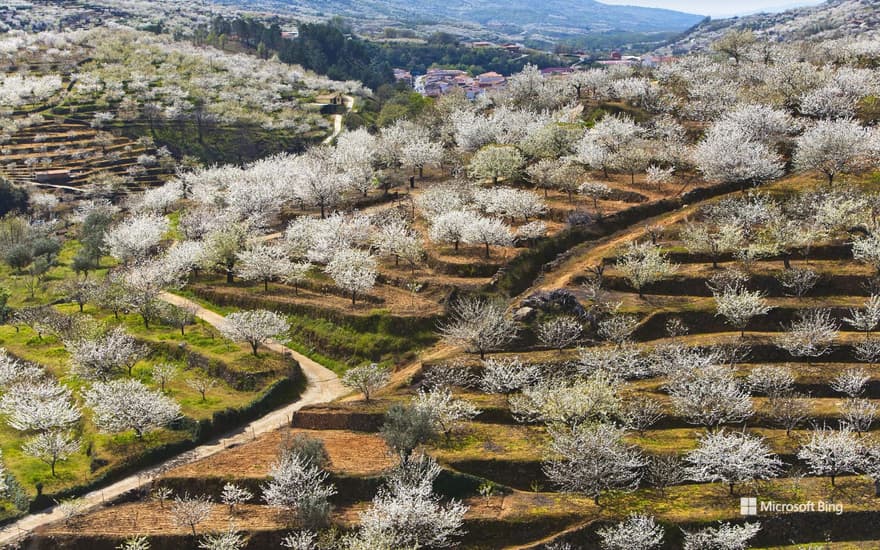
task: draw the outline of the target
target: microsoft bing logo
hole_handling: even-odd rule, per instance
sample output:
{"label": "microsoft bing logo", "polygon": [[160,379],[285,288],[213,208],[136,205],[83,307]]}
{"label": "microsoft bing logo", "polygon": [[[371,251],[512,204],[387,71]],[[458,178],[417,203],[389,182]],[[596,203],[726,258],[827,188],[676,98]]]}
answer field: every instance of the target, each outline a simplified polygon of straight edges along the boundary
{"label": "microsoft bing logo", "polygon": [[757,498],[753,497],[741,497],[740,502],[740,514],[744,516],[752,516],[757,515]]}

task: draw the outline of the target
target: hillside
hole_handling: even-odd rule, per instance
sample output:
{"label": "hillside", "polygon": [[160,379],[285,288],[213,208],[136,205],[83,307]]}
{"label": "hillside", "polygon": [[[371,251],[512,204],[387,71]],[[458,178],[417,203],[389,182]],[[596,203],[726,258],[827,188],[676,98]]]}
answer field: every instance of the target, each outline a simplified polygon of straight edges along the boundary
{"label": "hillside", "polygon": [[[574,41],[636,33],[662,44],[674,33],[614,31],[565,38],[556,55],[535,52],[525,34],[509,35],[526,47],[473,43],[477,34],[439,34],[436,29],[502,29],[459,0],[441,11],[464,20],[412,15],[399,4],[395,28],[330,12],[345,0],[327,0],[326,11],[270,15],[271,5],[232,0],[206,21],[207,0],[69,0],[57,29],[45,30],[57,5],[17,3],[0,17],[11,30],[0,34],[0,550],[793,550],[880,550],[880,49],[870,4],[840,3],[756,21],[755,32],[716,28],[720,41],[684,56],[590,62]],[[548,0],[550,10],[572,19],[595,4]],[[511,0],[509,20],[525,21],[538,11]]]}
{"label": "hillside", "polygon": [[659,53],[670,54],[681,54],[705,50],[728,31],[735,30],[752,30],[756,35],[769,41],[828,40],[857,36],[864,38],[866,33],[876,30],[880,22],[880,2],[873,0],[831,0],[818,6],[794,9],[774,14],[758,14],[742,17],[707,21],[698,25],[694,29],[671,44],[661,49]]}
{"label": "hillside", "polygon": [[700,22],[701,16],[667,10],[625,6],[612,6],[593,1],[555,0],[539,3],[517,0],[506,1],[494,0],[467,1],[455,0],[441,3],[422,0],[333,0],[329,1],[309,0],[294,2],[287,0],[222,0],[226,4],[235,4],[248,9],[293,12],[299,15],[319,17],[326,14],[334,14],[366,24],[371,21],[383,24],[405,23],[411,25],[456,29],[478,30],[485,36],[494,34],[523,39],[537,39],[581,35],[589,32],[620,31],[645,32],[682,31]]}

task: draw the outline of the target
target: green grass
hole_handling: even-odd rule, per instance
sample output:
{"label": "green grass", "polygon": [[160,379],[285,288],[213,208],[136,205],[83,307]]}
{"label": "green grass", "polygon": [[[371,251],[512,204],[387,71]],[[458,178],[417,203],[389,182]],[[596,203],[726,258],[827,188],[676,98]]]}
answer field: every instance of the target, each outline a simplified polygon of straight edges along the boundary
{"label": "green grass", "polygon": [[371,362],[385,363],[390,365],[403,363],[412,358],[417,350],[430,345],[436,338],[433,332],[415,332],[405,335],[395,335],[379,331],[362,332],[330,320],[299,315],[288,315],[294,348],[319,362],[330,360],[326,365],[339,373],[348,368]]}
{"label": "green grass", "polygon": [[[262,353],[255,358],[246,347],[224,340],[203,323],[188,327],[184,337],[175,328],[154,324],[147,330],[137,315],[122,315],[119,322],[135,337],[152,344],[152,353],[135,365],[132,375],[151,387],[159,387],[151,378],[151,367],[158,362],[171,362],[183,366],[175,357],[169,356],[164,345],[169,345],[171,350],[181,343],[216,364],[222,363],[229,371],[237,373],[262,373],[259,385],[248,391],[237,390],[221,380],[207,392],[205,400],[186,384],[187,375],[182,372],[166,386],[166,393],[180,404],[184,415],[193,420],[210,419],[215,412],[231,408],[242,408],[258,399],[273,382],[281,378],[286,366],[283,359],[271,353]],[[91,448],[91,457],[82,452],[57,466],[57,477],[52,479],[48,465],[22,453],[21,446],[28,437],[4,425],[0,425],[0,444],[6,465],[31,496],[35,495],[37,484],[43,483],[43,493],[53,493],[73,486],[82,485],[111,468],[135,459],[147,450],[169,443],[179,442],[191,438],[189,431],[159,430],[139,440],[129,433],[110,435],[98,433],[89,420],[89,412],[84,410],[84,418],[76,429],[83,442],[83,450]],[[0,326],[0,346],[25,359],[42,365],[78,395],[83,382],[68,374],[68,355],[58,338],[46,335],[42,339],[28,327]],[[87,305],[84,312],[109,325],[118,323],[111,314]],[[72,305],[62,305],[57,308],[66,313],[75,313],[78,307]],[[107,462],[93,462],[92,458]]]}
{"label": "green grass", "polygon": [[327,356],[310,348],[299,342],[287,339],[284,344],[293,350],[326,367],[338,375],[343,375],[349,366],[337,360]]}
{"label": "green grass", "polygon": [[[13,308],[38,306],[63,298],[63,294],[60,290],[60,285],[66,280],[77,277],[70,266],[73,259],[80,247],[79,242],[74,239],[64,240],[56,260],[56,265],[49,269],[44,278],[43,282],[32,297],[27,287],[27,275],[16,272],[4,263],[0,261],[0,286],[4,287],[12,293],[8,305]],[[115,266],[115,260],[108,256],[102,258],[98,269],[91,271],[88,277],[95,281],[100,281],[106,274],[110,267]]]}
{"label": "green grass", "polygon": [[[436,336],[433,332],[423,331],[400,336],[380,331],[371,331],[363,332],[327,319],[300,315],[287,314],[287,318],[291,326],[290,337],[284,340],[285,345],[334,371],[338,374],[342,374],[349,368],[371,362],[376,362],[388,365],[400,364],[412,358],[417,350],[428,346],[436,340]],[[223,315],[227,315],[240,309],[232,306],[221,306],[203,299],[189,289],[181,289],[173,292],[191,300],[211,311]],[[388,314],[385,310],[373,310],[376,315]]]}
{"label": "green grass", "polygon": [[[151,345],[151,354],[135,365],[132,375],[151,387],[158,387],[151,377],[151,367],[158,362],[172,362],[181,366],[181,374],[166,385],[166,393],[180,404],[184,415],[193,420],[210,419],[217,411],[242,408],[258,399],[272,383],[283,377],[288,365],[281,357],[265,352],[254,358],[248,347],[225,340],[210,326],[200,321],[187,328],[183,337],[178,329],[153,322],[147,329],[138,315],[125,313],[117,320],[111,312],[101,310],[89,304],[83,311],[107,327],[121,324],[131,335]],[[82,451],[56,466],[57,477],[52,477],[48,465],[23,453],[20,446],[30,437],[0,424],[0,444],[6,466],[32,498],[41,484],[43,494],[52,494],[72,487],[85,485],[109,470],[135,460],[149,450],[190,439],[192,435],[189,430],[158,430],[139,439],[128,433],[111,435],[98,433],[89,419],[89,410],[83,410],[84,418],[76,427],[76,434],[82,441]],[[19,357],[39,364],[74,391],[77,399],[83,382],[69,375],[68,356],[62,342],[52,335],[37,336],[29,327],[0,326],[0,345]],[[31,297],[26,284],[26,276],[14,273],[6,265],[0,265],[0,282],[11,291],[10,306],[16,308],[51,303],[63,297],[59,289],[61,282],[76,276],[69,266],[80,245],[74,240],[67,240],[59,253],[57,265],[50,269],[43,284]],[[179,350],[181,345],[203,357],[207,364],[237,375],[251,375],[256,382],[246,390],[239,390],[221,380],[207,392],[206,399],[187,385]],[[103,267],[88,275],[98,281],[114,262],[106,257],[102,262]],[[0,518],[16,514],[8,503],[0,501]],[[55,307],[63,313],[78,314],[78,305],[63,304]],[[203,303],[221,314],[231,312]]]}

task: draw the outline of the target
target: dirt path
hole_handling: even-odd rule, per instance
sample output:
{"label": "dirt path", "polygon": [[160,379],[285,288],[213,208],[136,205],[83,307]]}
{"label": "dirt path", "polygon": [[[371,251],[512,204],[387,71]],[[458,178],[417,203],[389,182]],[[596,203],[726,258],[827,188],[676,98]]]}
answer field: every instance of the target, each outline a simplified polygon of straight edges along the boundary
{"label": "dirt path", "polygon": [[[343,115],[335,114],[337,115],[332,115],[334,126],[333,132],[322,142],[322,145],[330,145],[336,137],[341,133],[342,129]],[[347,111],[349,112],[353,109],[354,97],[346,95],[342,98]]]}
{"label": "dirt path", "polygon": [[337,115],[332,115],[333,123],[334,128],[332,133],[326,138],[322,141],[322,145],[327,145],[331,144],[336,137],[341,133],[342,127],[342,115],[335,114]]}
{"label": "dirt path", "polygon": [[574,533],[586,527],[596,520],[591,518],[587,520],[576,523],[560,531],[551,534],[538,540],[506,547],[504,550],[533,550],[539,548],[543,548],[547,545],[552,544],[559,541],[563,536]]}
{"label": "dirt path", "polygon": [[[236,430],[156,465],[142,470],[103,488],[90,492],[82,497],[86,510],[95,508],[125,493],[145,486],[168,469],[186,464],[214,455],[230,447],[239,445],[252,440],[258,436],[289,424],[293,413],[304,406],[329,402],[349,393],[332,371],[303,355],[276,342],[269,342],[265,347],[277,353],[288,354],[298,361],[308,384],[299,400],[269,413]],[[0,530],[0,548],[13,544],[38,527],[63,519],[61,512],[54,507],[44,511],[28,515]],[[193,306],[198,317],[217,329],[227,323],[224,317],[180,296],[165,293],[160,297],[169,304]]]}
{"label": "dirt path", "polygon": [[604,257],[611,255],[615,248],[644,234],[646,226],[657,225],[667,227],[695,214],[705,201],[687,206],[672,212],[664,213],[652,218],[648,218],[605,237],[584,244],[589,248],[573,255],[554,270],[547,273],[519,296],[517,300],[538,290],[551,290],[568,286],[573,278],[582,273],[586,267],[597,263]]}

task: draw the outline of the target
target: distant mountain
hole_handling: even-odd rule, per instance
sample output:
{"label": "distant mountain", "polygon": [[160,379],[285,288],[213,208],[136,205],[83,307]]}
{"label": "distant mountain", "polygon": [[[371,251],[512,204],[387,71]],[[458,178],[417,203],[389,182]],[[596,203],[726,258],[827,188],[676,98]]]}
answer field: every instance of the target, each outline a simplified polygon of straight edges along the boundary
{"label": "distant mountain", "polygon": [[816,40],[824,40],[847,37],[864,36],[880,30],[880,0],[831,0],[816,6],[799,8],[772,14],[765,13],[727,19],[710,20],[700,24],[671,44],[660,49],[659,53],[683,54],[695,51],[704,51],[726,33],[732,30],[751,30],[760,38],[773,41]]}
{"label": "distant mountain", "polygon": [[592,0],[368,0],[221,0],[221,3],[234,4],[255,10],[280,11],[314,17],[344,16],[361,25],[403,24],[413,27],[432,27],[449,30],[462,29],[466,34],[473,35],[475,30],[500,36],[518,36],[522,39],[543,39],[582,35],[587,33],[613,31],[638,32],[656,32],[683,31],[704,20],[701,16],[669,10],[605,4]]}

